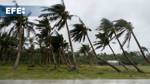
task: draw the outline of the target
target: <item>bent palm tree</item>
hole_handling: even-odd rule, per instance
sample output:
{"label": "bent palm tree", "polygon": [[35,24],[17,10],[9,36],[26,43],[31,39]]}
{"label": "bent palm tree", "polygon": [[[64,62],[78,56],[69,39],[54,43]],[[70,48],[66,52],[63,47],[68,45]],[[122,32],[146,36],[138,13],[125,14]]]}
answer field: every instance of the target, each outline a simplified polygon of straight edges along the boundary
{"label": "bent palm tree", "polygon": [[114,66],[110,64],[106,61],[98,57],[97,56],[97,55],[94,48],[92,43],[89,37],[88,32],[89,31],[90,31],[92,30],[86,27],[86,26],[80,18],[79,17],[80,24],[75,24],[73,25],[74,27],[75,28],[70,31],[71,33],[71,35],[74,41],[80,41],[78,42],[85,41],[86,36],[88,40],[93,52],[95,57],[92,57],[98,59],[105,63],[113,68],[117,71],[120,72],[120,70]]}
{"label": "bent palm tree", "polygon": [[104,18],[100,21],[102,21],[101,25],[99,29],[102,30],[104,30],[102,31],[108,33],[108,36],[113,36],[114,35],[117,41],[118,42],[121,49],[125,57],[130,63],[130,65],[131,63],[133,67],[139,72],[143,72],[143,71],[139,69],[136,65],[127,55],[123,47],[123,46],[120,41],[119,38],[125,31],[125,29],[118,27],[116,27],[116,25],[117,23],[114,24],[114,23],[105,18]]}
{"label": "bent palm tree", "polygon": [[[135,40],[139,48],[142,55],[146,62],[150,63],[150,60],[148,60],[144,52],[143,53],[142,47],[137,39],[136,35],[134,34],[134,32],[133,32],[133,27],[132,24],[130,22],[128,22],[125,20],[124,19],[116,20],[115,22],[117,23],[114,25],[119,28],[125,29],[127,32],[124,42],[123,42],[123,46],[126,42],[128,40],[130,42],[131,36],[133,36],[134,40]],[[128,39],[129,39],[129,40]]]}
{"label": "bent palm tree", "polygon": [[121,62],[122,67],[126,69],[127,71],[128,69],[123,63],[116,55],[113,49],[110,44],[110,39],[112,38],[109,39],[108,35],[106,33],[102,33],[98,32],[100,33],[96,34],[97,39],[99,39],[99,41],[97,41],[96,40],[95,45],[97,45],[97,48],[102,48],[100,47],[104,48],[101,50],[104,50],[106,46],[108,46],[112,52],[115,59],[118,60],[119,60],[120,64]]}
{"label": "bent palm tree", "polygon": [[76,69],[76,59],[74,53],[73,47],[70,35],[70,33],[68,25],[68,19],[72,19],[70,18],[74,15],[69,15],[69,13],[66,9],[66,7],[63,0],[62,0],[62,4],[58,4],[54,5],[49,8],[46,8],[42,11],[44,12],[48,12],[41,15],[42,16],[48,16],[50,21],[54,21],[55,23],[54,27],[52,28],[57,28],[59,30],[65,26],[66,26],[67,31],[68,35],[68,37],[71,49],[72,53],[73,59],[74,68]]}
{"label": "bent palm tree", "polygon": [[44,18],[43,16],[41,20],[37,20],[38,22],[38,24],[36,24],[38,30],[40,30],[39,38],[44,42],[46,47],[49,48],[50,51],[46,50],[48,51],[45,52],[49,53],[50,52],[49,56],[50,54],[50,56],[45,57],[47,58],[46,61],[47,59],[46,63],[47,63],[49,59],[50,62],[50,58],[51,54],[56,68],[56,62],[53,52],[53,48],[51,43],[52,39],[51,37],[52,31],[53,30],[50,24],[49,20],[45,15]]}

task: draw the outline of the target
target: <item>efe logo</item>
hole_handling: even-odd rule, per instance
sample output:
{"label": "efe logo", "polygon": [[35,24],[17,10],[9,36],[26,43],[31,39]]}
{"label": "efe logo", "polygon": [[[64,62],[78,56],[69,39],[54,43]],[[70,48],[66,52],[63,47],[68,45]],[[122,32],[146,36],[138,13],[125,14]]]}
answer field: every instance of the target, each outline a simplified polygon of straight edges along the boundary
{"label": "efe logo", "polygon": [[13,14],[25,14],[25,8],[23,7],[6,7],[6,14],[10,14],[8,15]]}

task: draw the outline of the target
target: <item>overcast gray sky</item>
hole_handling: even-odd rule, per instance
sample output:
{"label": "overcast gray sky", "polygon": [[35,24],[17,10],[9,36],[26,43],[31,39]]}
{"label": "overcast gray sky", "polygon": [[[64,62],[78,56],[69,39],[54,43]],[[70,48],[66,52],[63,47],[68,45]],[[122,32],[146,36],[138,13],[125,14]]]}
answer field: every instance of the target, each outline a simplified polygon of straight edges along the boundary
{"label": "overcast gray sky", "polygon": [[[67,10],[71,13],[69,14],[74,14],[80,16],[84,21],[88,27],[89,27],[94,31],[90,32],[90,37],[92,41],[95,41],[95,34],[98,32],[94,30],[98,27],[99,23],[100,25],[100,20],[103,18],[107,18],[111,20],[114,20],[122,18],[132,22],[132,23],[134,27],[134,31],[137,36],[138,40],[140,41],[141,45],[146,46],[149,50],[150,48],[150,8],[150,0],[64,0],[67,7]],[[18,3],[22,5],[35,5],[50,6],[57,3],[60,3],[61,0],[17,0]],[[132,40],[130,49],[128,50],[132,50],[134,51],[138,50],[138,49],[134,41],[135,40]],[[0,0],[0,3],[3,4],[12,4],[10,1],[12,0]],[[75,51],[76,49],[77,51],[80,47],[80,44],[78,43],[73,43]],[[120,52],[120,48],[116,45],[118,44],[112,44],[116,52]],[[67,36],[67,32],[64,31],[66,31],[65,29],[60,32],[63,33],[66,38]],[[106,50],[102,52],[110,52],[110,50],[106,48]],[[101,50],[97,50],[98,54],[100,51]]]}

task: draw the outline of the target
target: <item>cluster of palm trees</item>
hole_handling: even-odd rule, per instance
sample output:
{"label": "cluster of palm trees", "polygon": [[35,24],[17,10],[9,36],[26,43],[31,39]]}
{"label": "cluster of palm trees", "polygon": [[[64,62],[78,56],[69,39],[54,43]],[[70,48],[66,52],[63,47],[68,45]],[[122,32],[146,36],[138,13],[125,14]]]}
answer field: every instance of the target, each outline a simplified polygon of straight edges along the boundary
{"label": "cluster of palm trees", "polygon": [[[131,23],[123,19],[122,19],[111,21],[105,18],[102,19],[99,27],[97,28],[98,34],[95,35],[97,39],[94,44],[91,41],[88,33],[93,30],[86,26],[86,25],[79,16],[75,15],[70,15],[66,8],[64,1],[62,0],[62,3],[53,5],[51,7],[45,8],[42,10],[42,14],[39,16],[40,20],[36,20],[37,23],[30,22],[28,19],[28,16],[19,15],[15,16],[9,16],[1,18],[0,29],[1,30],[7,27],[11,27],[8,35],[11,36],[12,40],[15,36],[17,41],[17,55],[16,60],[14,66],[14,70],[16,70],[19,64],[20,58],[21,58],[21,54],[23,47],[25,44],[26,39],[28,39],[30,46],[29,50],[32,52],[34,51],[35,45],[39,45],[42,53],[44,49],[44,55],[47,65],[48,63],[52,63],[56,66],[54,67],[57,68],[58,63],[63,63],[67,65],[70,69],[74,70],[78,69],[76,57],[75,55],[73,46],[72,41],[79,42],[84,42],[86,38],[87,39],[89,43],[90,47],[83,45],[83,49],[81,49],[81,53],[82,52],[86,55],[90,53],[89,60],[90,64],[96,64],[100,61],[108,65],[114,69],[119,72],[121,72],[121,70],[115,66],[109,63],[105,60],[98,56],[95,50],[94,46],[97,46],[97,50],[99,48],[105,49],[106,46],[108,46],[112,52],[115,59],[120,61],[121,65],[126,69],[129,70],[128,68],[116,55],[113,48],[111,46],[111,41],[116,40],[118,43],[123,53],[123,55],[135,69],[139,72],[144,72],[134,63],[133,59],[130,59],[126,53],[125,48],[124,50],[124,45],[128,43],[129,46],[131,38],[132,36],[135,40],[137,44],[142,55],[146,62],[150,63],[143,50],[143,48],[138,41],[136,36],[133,31],[133,27]],[[68,35],[69,44],[64,40],[63,35],[61,35],[57,32],[63,28],[66,28],[66,31]],[[75,17],[79,19],[79,23],[77,23],[73,24],[73,28],[74,29],[70,30],[68,22],[70,21],[72,17]],[[31,32],[37,38],[35,39],[31,38]],[[122,43],[121,39],[119,38],[123,36],[125,36],[125,38]],[[18,6],[17,2],[15,6]],[[35,32],[39,30],[39,33]],[[32,60],[34,60],[34,57],[32,57]],[[70,49],[72,51],[69,51],[69,47]],[[34,45],[34,41],[36,41],[35,43]],[[2,33],[1,36],[3,36]]]}

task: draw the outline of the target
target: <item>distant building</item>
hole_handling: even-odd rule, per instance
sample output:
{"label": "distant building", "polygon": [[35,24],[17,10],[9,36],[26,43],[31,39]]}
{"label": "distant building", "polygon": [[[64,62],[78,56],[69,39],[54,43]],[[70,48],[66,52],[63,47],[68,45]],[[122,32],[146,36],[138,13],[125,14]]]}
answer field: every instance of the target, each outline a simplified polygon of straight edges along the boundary
{"label": "distant building", "polygon": [[107,62],[115,66],[119,66],[120,64],[121,63],[117,60],[108,60]]}

